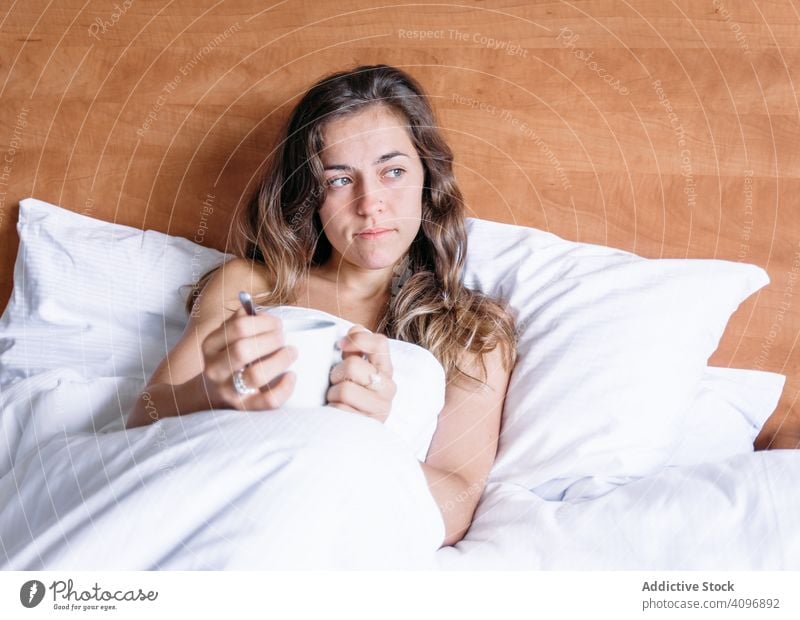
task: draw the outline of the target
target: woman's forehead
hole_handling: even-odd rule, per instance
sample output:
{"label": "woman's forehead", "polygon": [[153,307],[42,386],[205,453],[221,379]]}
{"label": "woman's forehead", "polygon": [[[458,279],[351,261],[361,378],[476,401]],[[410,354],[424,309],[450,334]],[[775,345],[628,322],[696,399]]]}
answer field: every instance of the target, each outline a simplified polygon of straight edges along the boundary
{"label": "woman's forehead", "polygon": [[332,120],[323,126],[323,149],[320,154],[323,159],[346,155],[362,155],[371,156],[378,151],[384,152],[387,148],[415,150],[408,131],[407,121],[403,116],[384,106],[371,106],[362,111]]}

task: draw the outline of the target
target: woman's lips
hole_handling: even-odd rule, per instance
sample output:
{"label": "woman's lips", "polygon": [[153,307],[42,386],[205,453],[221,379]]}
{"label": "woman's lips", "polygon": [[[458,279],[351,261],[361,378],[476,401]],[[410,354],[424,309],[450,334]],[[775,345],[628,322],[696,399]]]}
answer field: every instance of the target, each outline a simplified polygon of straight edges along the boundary
{"label": "woman's lips", "polygon": [[355,234],[362,239],[374,240],[382,238],[387,235],[394,231],[391,229],[380,229],[373,231],[367,231]]}

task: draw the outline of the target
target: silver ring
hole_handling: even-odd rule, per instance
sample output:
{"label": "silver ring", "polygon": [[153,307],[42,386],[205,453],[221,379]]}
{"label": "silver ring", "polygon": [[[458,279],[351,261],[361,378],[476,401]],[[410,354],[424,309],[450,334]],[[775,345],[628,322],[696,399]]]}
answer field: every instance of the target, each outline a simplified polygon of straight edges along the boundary
{"label": "silver ring", "polygon": [[260,391],[256,388],[250,387],[244,382],[243,373],[244,369],[241,369],[234,372],[232,378],[234,387],[237,393],[242,396],[248,396]]}
{"label": "silver ring", "polygon": [[380,373],[376,372],[370,374],[369,379],[370,379],[369,383],[367,387],[372,390],[379,390],[383,383],[383,379]]}

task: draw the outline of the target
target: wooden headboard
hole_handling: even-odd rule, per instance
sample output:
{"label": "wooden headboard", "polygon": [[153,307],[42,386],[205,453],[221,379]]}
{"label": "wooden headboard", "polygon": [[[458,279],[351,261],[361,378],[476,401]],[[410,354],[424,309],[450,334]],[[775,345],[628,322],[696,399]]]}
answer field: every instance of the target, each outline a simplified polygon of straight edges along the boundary
{"label": "wooden headboard", "polygon": [[26,0],[0,13],[0,302],[4,308],[11,292],[19,198],[33,196],[93,217],[180,235],[219,249],[229,249],[232,216],[255,185],[281,122],[302,92],[322,74],[359,64],[388,63],[407,69],[425,85],[456,154],[457,173],[472,215],[546,229],[568,239],[616,246],[649,257],[722,258],[766,267],[773,282],[738,309],[711,364],[778,371],[789,376],[775,421],[795,411],[800,384],[800,128],[800,49],[800,18],[793,2],[610,0],[546,2],[484,1],[385,3],[345,0],[334,3],[289,0],[281,2],[132,0],[104,2]]}

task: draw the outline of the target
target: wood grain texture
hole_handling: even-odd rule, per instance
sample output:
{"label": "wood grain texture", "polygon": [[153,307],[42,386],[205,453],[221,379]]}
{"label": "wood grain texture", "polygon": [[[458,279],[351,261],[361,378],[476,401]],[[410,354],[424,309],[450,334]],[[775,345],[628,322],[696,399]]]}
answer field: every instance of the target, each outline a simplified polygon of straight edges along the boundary
{"label": "wood grain texture", "polygon": [[[18,200],[31,195],[101,219],[181,235],[224,250],[230,248],[231,218],[253,187],[291,105],[314,80],[331,71],[360,64],[384,62],[408,69],[427,87],[456,155],[457,172],[472,215],[542,228],[569,239],[612,245],[650,257],[721,258],[755,263],[767,268],[773,282],[736,311],[711,364],[778,371],[790,377],[772,424],[798,413],[800,384],[800,148],[800,7],[795,0],[517,2],[512,0],[401,3],[342,0],[336,3],[167,0],[82,1],[6,0],[0,18],[0,302],[8,302],[18,241],[15,230]],[[203,202],[214,204],[207,230],[200,227]]]}

